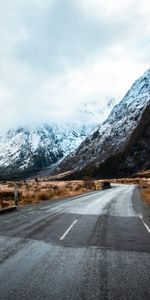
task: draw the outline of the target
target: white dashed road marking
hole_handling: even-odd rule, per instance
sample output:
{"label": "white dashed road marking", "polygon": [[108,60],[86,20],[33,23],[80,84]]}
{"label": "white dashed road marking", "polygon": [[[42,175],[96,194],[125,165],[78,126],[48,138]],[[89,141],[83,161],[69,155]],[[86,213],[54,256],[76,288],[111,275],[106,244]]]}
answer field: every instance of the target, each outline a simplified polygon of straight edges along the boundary
{"label": "white dashed road marking", "polygon": [[75,220],[74,221],[65,232],[60,238],[60,240],[64,240],[65,236],[66,237],[69,232],[78,221],[77,219]]}

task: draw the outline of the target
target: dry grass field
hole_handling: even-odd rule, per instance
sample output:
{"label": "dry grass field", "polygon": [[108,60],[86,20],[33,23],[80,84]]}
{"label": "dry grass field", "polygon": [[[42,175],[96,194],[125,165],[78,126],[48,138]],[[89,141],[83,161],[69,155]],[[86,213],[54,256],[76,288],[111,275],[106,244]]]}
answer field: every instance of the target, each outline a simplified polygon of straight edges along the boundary
{"label": "dry grass field", "polygon": [[0,209],[1,209],[12,206],[15,204],[14,199],[14,194],[15,186],[17,183],[17,188],[19,196],[19,206],[23,206],[29,204],[34,204],[47,200],[73,196],[81,194],[89,191],[93,189],[94,189],[94,183],[93,181],[88,179],[84,181],[81,180],[77,181],[50,181],[47,179],[36,179],[34,180],[22,181],[16,182],[18,183],[12,182],[1,182],[0,185]]}
{"label": "dry grass field", "polygon": [[150,205],[150,185],[149,188],[143,190],[143,196],[145,201]]}
{"label": "dry grass field", "polygon": [[150,180],[147,180],[147,182],[145,181],[142,186],[143,187],[142,191],[142,195],[145,201],[150,205]]}
{"label": "dry grass field", "polygon": [[142,191],[143,199],[150,205],[150,179],[142,178],[135,178],[113,179],[109,180],[109,179],[104,180],[100,180],[94,181],[90,179],[70,181],[51,181],[48,177],[43,179],[36,179],[24,181],[14,182],[0,182],[0,209],[6,208],[15,205],[14,198],[14,193],[16,183],[19,196],[19,206],[24,206],[28,204],[34,204],[39,203],[42,201],[61,198],[74,196],[91,191],[92,190],[101,189],[100,185],[101,181],[110,181],[111,183],[134,184],[138,184],[142,187]]}

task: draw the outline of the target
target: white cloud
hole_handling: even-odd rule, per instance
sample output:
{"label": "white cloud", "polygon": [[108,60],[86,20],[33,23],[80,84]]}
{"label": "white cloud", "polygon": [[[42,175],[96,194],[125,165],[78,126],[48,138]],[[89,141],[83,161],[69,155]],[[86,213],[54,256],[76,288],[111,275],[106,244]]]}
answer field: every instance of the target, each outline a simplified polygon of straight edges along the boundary
{"label": "white cloud", "polygon": [[89,12],[95,15],[100,16],[103,18],[108,18],[121,12],[126,12],[126,10],[128,10],[131,4],[131,1],[129,0],[124,1],[112,0],[111,1],[109,0],[101,1],[103,0],[78,0],[83,9],[87,12]]}
{"label": "white cloud", "polygon": [[[11,88],[12,93],[7,93],[7,89],[4,91],[2,96],[5,100],[1,102],[2,107],[1,110],[6,109],[4,115],[0,116],[3,123],[5,118],[7,113],[9,124],[15,125],[19,122],[21,125],[42,122],[49,122],[57,120],[59,121],[76,120],[78,117],[76,109],[82,106],[86,102],[96,101],[99,105],[100,108],[104,108],[106,97],[115,97],[117,102],[122,98],[135,79],[135,72],[138,75],[142,74],[146,67],[143,68],[143,65],[134,63],[134,62],[126,60],[113,61],[108,59],[102,60],[98,58],[94,58],[89,64],[86,64],[79,68],[69,68],[62,74],[55,76],[51,75],[44,79],[38,80],[38,78],[30,78],[29,81],[24,79],[21,83],[24,90],[25,86],[29,92],[22,93],[21,87],[15,86]],[[103,119],[100,115],[99,122]],[[30,88],[30,84],[32,84],[32,89]]]}
{"label": "white cloud", "polygon": [[87,102],[97,101],[102,108],[107,97],[114,97],[119,102],[135,79],[140,76],[149,66],[150,37],[149,39],[150,21],[149,17],[150,7],[148,0],[119,1],[115,0],[76,0],[72,1],[68,0],[61,1],[57,0],[11,0],[0,1],[0,105],[1,115],[0,126],[6,127],[58,120],[77,120],[78,116],[75,109]]}
{"label": "white cloud", "polygon": [[120,13],[121,14],[125,15],[127,11],[130,15],[135,13],[136,12],[140,15],[146,17],[144,16],[149,16],[150,9],[149,0],[123,0],[117,1],[119,0],[104,0],[106,1],[98,0],[77,0],[78,4],[81,5],[82,9],[91,14],[92,13],[95,15],[100,16],[103,18],[109,18],[115,16],[119,17]]}
{"label": "white cloud", "polygon": [[44,99],[46,99],[46,95],[51,95],[51,99],[53,103],[57,104],[60,111],[65,107],[64,111],[68,108],[77,107],[87,101],[96,100],[100,105],[104,106],[107,97],[115,97],[117,101],[121,100],[121,99],[130,87],[135,79],[135,72],[139,76],[144,72],[147,66],[142,64],[130,61],[127,59],[122,59],[115,61],[108,58],[102,59],[96,56],[93,60],[79,68],[70,68],[63,74],[54,78],[52,77],[49,78],[43,83],[41,91],[41,95],[44,95]]}

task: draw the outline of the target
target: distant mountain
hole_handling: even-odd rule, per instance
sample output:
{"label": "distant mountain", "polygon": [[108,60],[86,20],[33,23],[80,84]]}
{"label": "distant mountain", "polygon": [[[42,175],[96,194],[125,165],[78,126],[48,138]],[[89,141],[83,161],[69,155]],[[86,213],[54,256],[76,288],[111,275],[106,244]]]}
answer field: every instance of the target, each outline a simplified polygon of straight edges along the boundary
{"label": "distant mountain", "polygon": [[80,143],[84,140],[91,131],[93,129],[93,125],[89,126],[63,125],[64,126],[50,125],[45,124],[39,127],[30,129],[23,128],[19,128],[15,130],[10,130],[5,133],[0,135],[0,179],[9,178],[13,178],[23,176],[23,177],[41,170],[46,167],[56,163],[66,155],[78,147]]}
{"label": "distant mountain", "polygon": [[112,102],[110,106],[108,106],[110,99],[106,99],[106,103],[103,107],[103,112],[97,102],[85,103],[76,111],[78,118],[76,124],[70,124],[66,119],[66,123],[61,124],[60,122],[45,124],[33,128],[21,127],[15,129],[11,129],[6,132],[0,132],[0,180],[5,179],[23,178],[27,176],[39,174],[39,172],[51,167],[77,148],[81,143],[98,125],[98,120],[103,119],[105,115],[108,115],[113,104]]}
{"label": "distant mountain", "polygon": [[69,175],[73,178],[86,176],[105,177],[117,177],[128,176],[142,169],[146,169],[150,168],[150,91],[150,69],[144,73],[144,75],[137,79],[120,103],[114,107],[107,120],[100,125],[90,136],[86,138],[76,150],[65,158],[61,163],[57,172],[67,171],[71,171],[73,175]]}

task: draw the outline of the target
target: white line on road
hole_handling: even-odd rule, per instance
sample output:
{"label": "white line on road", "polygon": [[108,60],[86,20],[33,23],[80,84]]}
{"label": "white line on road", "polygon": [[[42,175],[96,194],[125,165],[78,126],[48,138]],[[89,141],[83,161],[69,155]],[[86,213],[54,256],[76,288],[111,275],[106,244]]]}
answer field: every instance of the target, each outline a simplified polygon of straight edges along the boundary
{"label": "white line on road", "polygon": [[139,215],[139,217],[142,221],[145,227],[150,234],[150,229],[144,221],[143,222],[142,216]]}
{"label": "white line on road", "polygon": [[78,221],[77,219],[75,220],[74,221],[65,232],[60,238],[60,240],[64,240],[64,239],[69,232]]}

